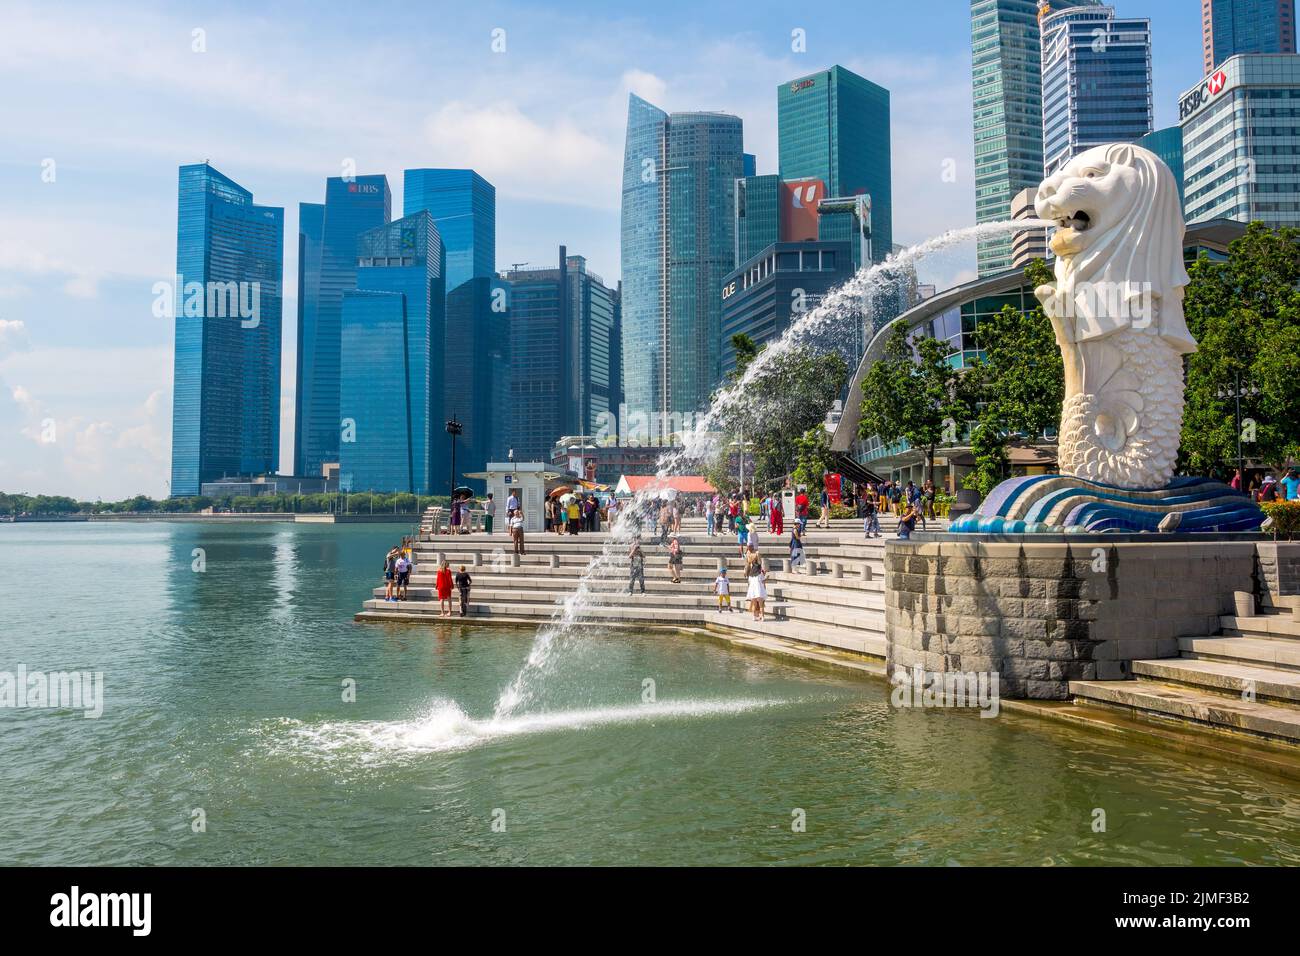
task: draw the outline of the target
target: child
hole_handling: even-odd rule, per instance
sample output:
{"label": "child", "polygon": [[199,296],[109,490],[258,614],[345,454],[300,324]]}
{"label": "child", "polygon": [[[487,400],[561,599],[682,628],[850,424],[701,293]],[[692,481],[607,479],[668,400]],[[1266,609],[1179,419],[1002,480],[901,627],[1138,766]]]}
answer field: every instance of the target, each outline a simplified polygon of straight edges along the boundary
{"label": "child", "polygon": [[735,518],[735,528],[738,539],[740,554],[743,558],[746,547],[749,542],[748,519],[743,511],[737,514]]}
{"label": "child", "polygon": [[460,616],[466,616],[468,607],[470,590],[472,583],[472,577],[467,573],[465,565],[461,565],[458,572],[455,576],[454,581],[459,593],[460,601]]}
{"label": "child", "polygon": [[728,613],[732,612],[729,582],[726,567],[720,568],[713,584],[713,591],[717,595],[718,605],[718,613],[722,612],[725,606]]}

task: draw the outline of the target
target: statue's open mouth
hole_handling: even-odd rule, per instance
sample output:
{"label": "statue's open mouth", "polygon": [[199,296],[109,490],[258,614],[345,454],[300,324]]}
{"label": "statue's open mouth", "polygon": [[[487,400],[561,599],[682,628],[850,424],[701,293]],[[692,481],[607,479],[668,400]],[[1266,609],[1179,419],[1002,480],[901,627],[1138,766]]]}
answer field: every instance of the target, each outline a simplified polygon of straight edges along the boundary
{"label": "statue's open mouth", "polygon": [[1074,213],[1069,217],[1057,220],[1058,224],[1061,228],[1070,228],[1077,232],[1087,231],[1091,224],[1090,216],[1085,212],[1080,210]]}

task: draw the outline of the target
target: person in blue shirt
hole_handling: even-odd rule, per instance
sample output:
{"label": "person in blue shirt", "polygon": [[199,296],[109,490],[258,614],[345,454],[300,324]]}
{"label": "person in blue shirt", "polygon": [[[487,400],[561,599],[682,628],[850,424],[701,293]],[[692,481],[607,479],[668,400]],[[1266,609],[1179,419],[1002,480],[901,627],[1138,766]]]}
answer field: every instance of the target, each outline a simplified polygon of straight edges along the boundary
{"label": "person in blue shirt", "polygon": [[1296,469],[1291,468],[1281,482],[1285,492],[1284,496],[1286,500],[1300,500],[1300,477],[1298,477]]}

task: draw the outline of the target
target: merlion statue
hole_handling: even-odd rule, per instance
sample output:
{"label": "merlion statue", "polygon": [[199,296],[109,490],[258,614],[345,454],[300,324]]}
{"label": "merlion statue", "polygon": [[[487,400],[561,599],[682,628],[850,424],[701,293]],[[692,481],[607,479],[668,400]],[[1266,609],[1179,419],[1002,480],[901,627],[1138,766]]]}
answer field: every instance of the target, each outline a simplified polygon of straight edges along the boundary
{"label": "merlion statue", "polygon": [[1182,356],[1197,349],[1184,321],[1182,300],[1189,278],[1183,263],[1184,224],[1177,185],[1170,169],[1150,151],[1128,143],[1090,148],[1040,184],[1035,203],[1039,217],[1058,223],[1050,244],[1055,256],[1055,285],[1041,285],[1034,291],[1052,322],[1064,362],[1065,390],[1058,444],[1060,473],[1129,489],[1164,488],[1170,481],[1179,446],[1184,392]]}
{"label": "merlion statue", "polygon": [[1040,184],[1035,201],[1039,216],[1058,224],[1050,244],[1055,256],[1055,285],[1043,284],[1034,290],[1052,324],[1064,361],[1064,397],[1058,441],[1059,474],[1032,474],[1009,478],[990,490],[975,512],[956,518],[948,530],[959,533],[1006,534],[1128,532],[1227,532],[1256,530],[1263,517],[1257,503],[1221,482],[1202,477],[1172,475],[1179,446],[1184,401],[1183,356],[1197,349],[1183,317],[1183,294],[1189,278],[1183,264],[1184,222],[1173,172],[1152,152],[1131,144],[1112,144],[1087,150]]}

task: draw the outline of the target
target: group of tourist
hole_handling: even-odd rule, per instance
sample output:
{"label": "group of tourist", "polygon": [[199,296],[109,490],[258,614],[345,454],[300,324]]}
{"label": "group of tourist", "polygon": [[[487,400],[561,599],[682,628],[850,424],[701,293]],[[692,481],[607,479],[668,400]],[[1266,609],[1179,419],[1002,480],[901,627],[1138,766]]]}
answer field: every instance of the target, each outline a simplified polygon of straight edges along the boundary
{"label": "group of tourist", "polygon": [[[1270,472],[1266,472],[1262,478],[1253,478],[1247,491],[1252,499],[1259,502],[1288,501],[1300,500],[1300,474],[1295,467],[1286,470],[1280,480]],[[1235,473],[1230,483],[1233,488],[1239,491],[1243,490],[1242,472],[1239,468]]]}
{"label": "group of tourist", "polygon": [[461,565],[458,571],[453,575],[448,561],[444,558],[441,562],[435,580],[435,588],[440,604],[439,617],[452,617],[452,606],[451,602],[453,585],[459,594],[460,617],[467,617],[472,579],[465,566]]}
{"label": "group of tourist", "polygon": [[594,494],[584,493],[575,494],[570,492],[562,495],[553,495],[547,498],[544,508],[544,530],[561,535],[577,535],[581,531],[596,532],[600,530],[602,518],[600,502]]}

